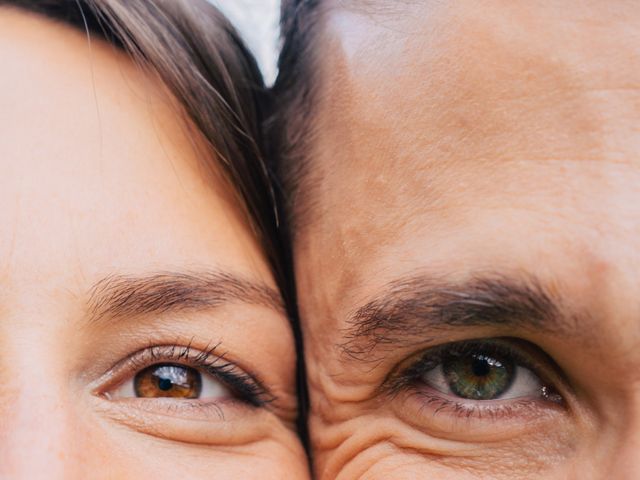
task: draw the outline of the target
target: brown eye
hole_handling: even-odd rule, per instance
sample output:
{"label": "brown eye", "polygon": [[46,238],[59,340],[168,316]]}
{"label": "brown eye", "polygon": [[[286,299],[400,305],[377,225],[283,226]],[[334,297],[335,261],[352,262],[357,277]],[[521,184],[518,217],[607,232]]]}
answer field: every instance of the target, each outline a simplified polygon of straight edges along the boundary
{"label": "brown eye", "polygon": [[183,365],[175,364],[158,364],[149,367],[139,372],[134,379],[134,391],[136,397],[149,398],[158,398],[162,397],[195,399],[200,397],[202,390],[202,378],[200,372],[192,368]]}

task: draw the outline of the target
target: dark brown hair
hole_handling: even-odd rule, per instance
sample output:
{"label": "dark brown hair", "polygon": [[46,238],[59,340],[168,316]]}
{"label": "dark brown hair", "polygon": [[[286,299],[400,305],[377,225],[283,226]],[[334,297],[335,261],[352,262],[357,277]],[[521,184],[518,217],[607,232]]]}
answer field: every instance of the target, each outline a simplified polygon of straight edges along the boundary
{"label": "dark brown hair", "polygon": [[325,32],[325,23],[332,11],[345,9],[373,18],[379,17],[384,18],[402,13],[407,3],[416,0],[282,0],[281,13],[281,34],[282,48],[279,60],[279,74],[273,89],[273,107],[269,116],[266,129],[274,150],[271,156],[276,162],[274,168],[280,183],[280,204],[284,211],[280,217],[287,218],[290,232],[289,236],[294,237],[309,221],[315,210],[315,200],[314,189],[318,188],[317,176],[312,175],[313,161],[311,147],[316,136],[316,113],[325,95],[331,95],[326,86],[331,82],[328,77],[331,73],[327,67],[326,48],[331,39]]}
{"label": "dark brown hair", "polygon": [[189,121],[205,140],[209,155],[204,155],[204,166],[212,173],[222,174],[243,203],[251,226],[262,244],[279,284],[284,285],[277,227],[277,214],[271,180],[265,158],[265,143],[262,131],[266,95],[262,77],[255,61],[230,23],[217,9],[204,0],[0,0],[0,4],[25,9],[74,26],[123,50],[139,65],[158,76],[175,98]]}
{"label": "dark brown hair", "polygon": [[319,58],[317,44],[320,33],[321,9],[326,2],[319,0],[282,0],[281,15],[281,28],[282,48],[278,62],[279,74],[272,90],[273,100],[273,108],[266,127],[272,146],[271,158],[275,160],[275,170],[280,183],[280,205],[283,210],[282,217],[286,219],[290,237],[302,221],[301,217],[309,210],[307,205],[311,197],[309,190],[313,188],[304,181],[308,177],[309,161],[309,148],[313,135],[313,113],[316,104],[320,82],[317,63]]}
{"label": "dark brown hair", "polygon": [[[283,44],[278,63],[279,73],[271,92],[268,118],[264,125],[270,144],[270,158],[278,180],[276,192],[282,242],[285,247],[284,266],[293,306],[297,303],[291,242],[296,219],[294,213],[300,210],[296,201],[308,163],[307,155],[311,134],[311,113],[315,99],[317,83],[313,77],[315,52],[313,50],[318,16],[317,11],[321,0],[282,0],[281,13],[281,27]],[[310,453],[307,421],[309,409],[309,398],[303,352],[304,348],[297,308],[292,312],[298,355],[298,378],[299,432],[306,450]]]}

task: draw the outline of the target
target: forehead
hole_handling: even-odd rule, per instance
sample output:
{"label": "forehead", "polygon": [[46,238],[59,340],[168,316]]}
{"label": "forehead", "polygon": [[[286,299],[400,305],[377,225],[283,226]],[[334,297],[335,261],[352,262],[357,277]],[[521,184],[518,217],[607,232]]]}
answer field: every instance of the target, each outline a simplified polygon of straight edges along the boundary
{"label": "forehead", "polygon": [[[579,6],[577,2],[461,2],[407,2],[403,12],[366,14],[365,10],[337,8],[328,15],[324,40],[327,45],[311,167],[308,184],[312,201],[295,246],[299,265],[311,262],[331,278],[334,292],[352,291],[367,278],[392,277],[391,270],[418,268],[428,260],[434,266],[441,257],[453,268],[452,253],[439,257],[437,251],[458,245],[457,260],[470,256],[469,241],[484,238],[483,253],[504,251],[496,232],[509,233],[512,239],[547,227],[555,221],[558,235],[568,227],[563,218],[583,227],[589,236],[613,223],[611,211],[625,228],[638,223],[628,195],[637,195],[640,138],[636,127],[640,112],[640,52],[637,41],[637,11],[625,12],[624,3]],[[321,262],[329,253],[334,262]],[[299,275],[304,282],[305,272],[301,265]]]}
{"label": "forehead", "polygon": [[9,264],[3,266],[17,275],[60,278],[60,265],[69,265],[64,271],[75,278],[93,279],[113,270],[134,271],[206,264],[260,274],[271,283],[271,276],[226,184],[208,173],[202,162],[213,162],[175,103],[158,80],[133,63],[125,54],[94,37],[89,43],[84,33],[31,14],[0,8],[0,62],[4,67],[0,80],[0,186],[0,220],[5,227],[0,234],[0,251]]}

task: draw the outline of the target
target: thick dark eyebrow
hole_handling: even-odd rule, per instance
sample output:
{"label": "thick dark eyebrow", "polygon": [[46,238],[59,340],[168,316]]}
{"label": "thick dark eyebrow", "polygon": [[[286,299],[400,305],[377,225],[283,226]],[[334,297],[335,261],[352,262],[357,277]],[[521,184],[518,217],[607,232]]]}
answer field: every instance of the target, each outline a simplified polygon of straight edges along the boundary
{"label": "thick dark eyebrow", "polygon": [[88,309],[89,315],[92,320],[108,317],[125,317],[183,311],[200,311],[214,308],[231,303],[240,303],[264,306],[283,314],[285,310],[280,294],[268,285],[230,273],[218,271],[205,272],[159,272],[140,276],[118,275],[109,276],[96,283],[89,292]]}
{"label": "thick dark eyebrow", "polygon": [[420,275],[394,281],[375,299],[358,308],[349,320],[341,348],[349,357],[364,360],[375,360],[377,351],[422,343],[442,336],[443,330],[447,332],[462,327],[476,327],[501,328],[506,331],[520,332],[525,330],[559,332],[566,329],[568,320],[562,317],[558,300],[534,278],[523,276],[513,278],[495,275],[477,276],[462,282],[443,281],[432,277]]}

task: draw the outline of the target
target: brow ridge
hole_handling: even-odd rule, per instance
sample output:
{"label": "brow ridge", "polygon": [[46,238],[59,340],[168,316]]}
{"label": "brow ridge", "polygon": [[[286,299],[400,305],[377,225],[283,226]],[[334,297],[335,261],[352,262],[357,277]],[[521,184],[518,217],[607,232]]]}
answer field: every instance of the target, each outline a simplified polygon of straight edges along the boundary
{"label": "brow ridge", "polygon": [[125,317],[186,311],[197,311],[215,308],[231,303],[240,303],[264,306],[283,314],[285,310],[280,294],[274,289],[263,283],[228,272],[214,270],[199,272],[156,272],[139,276],[133,275],[110,275],[100,280],[90,289],[87,309],[92,320],[108,317]]}
{"label": "brow ridge", "polygon": [[348,321],[348,326],[343,333],[344,342],[338,346],[348,357],[361,360],[372,359],[375,352],[413,344],[427,342],[447,331],[458,328],[485,327],[503,328],[512,331],[534,330],[539,331],[559,331],[567,328],[565,320],[562,315],[559,300],[534,277],[525,275],[511,276],[492,274],[476,275],[462,282],[444,280],[420,274],[402,278],[387,284],[380,295],[358,308]]}

